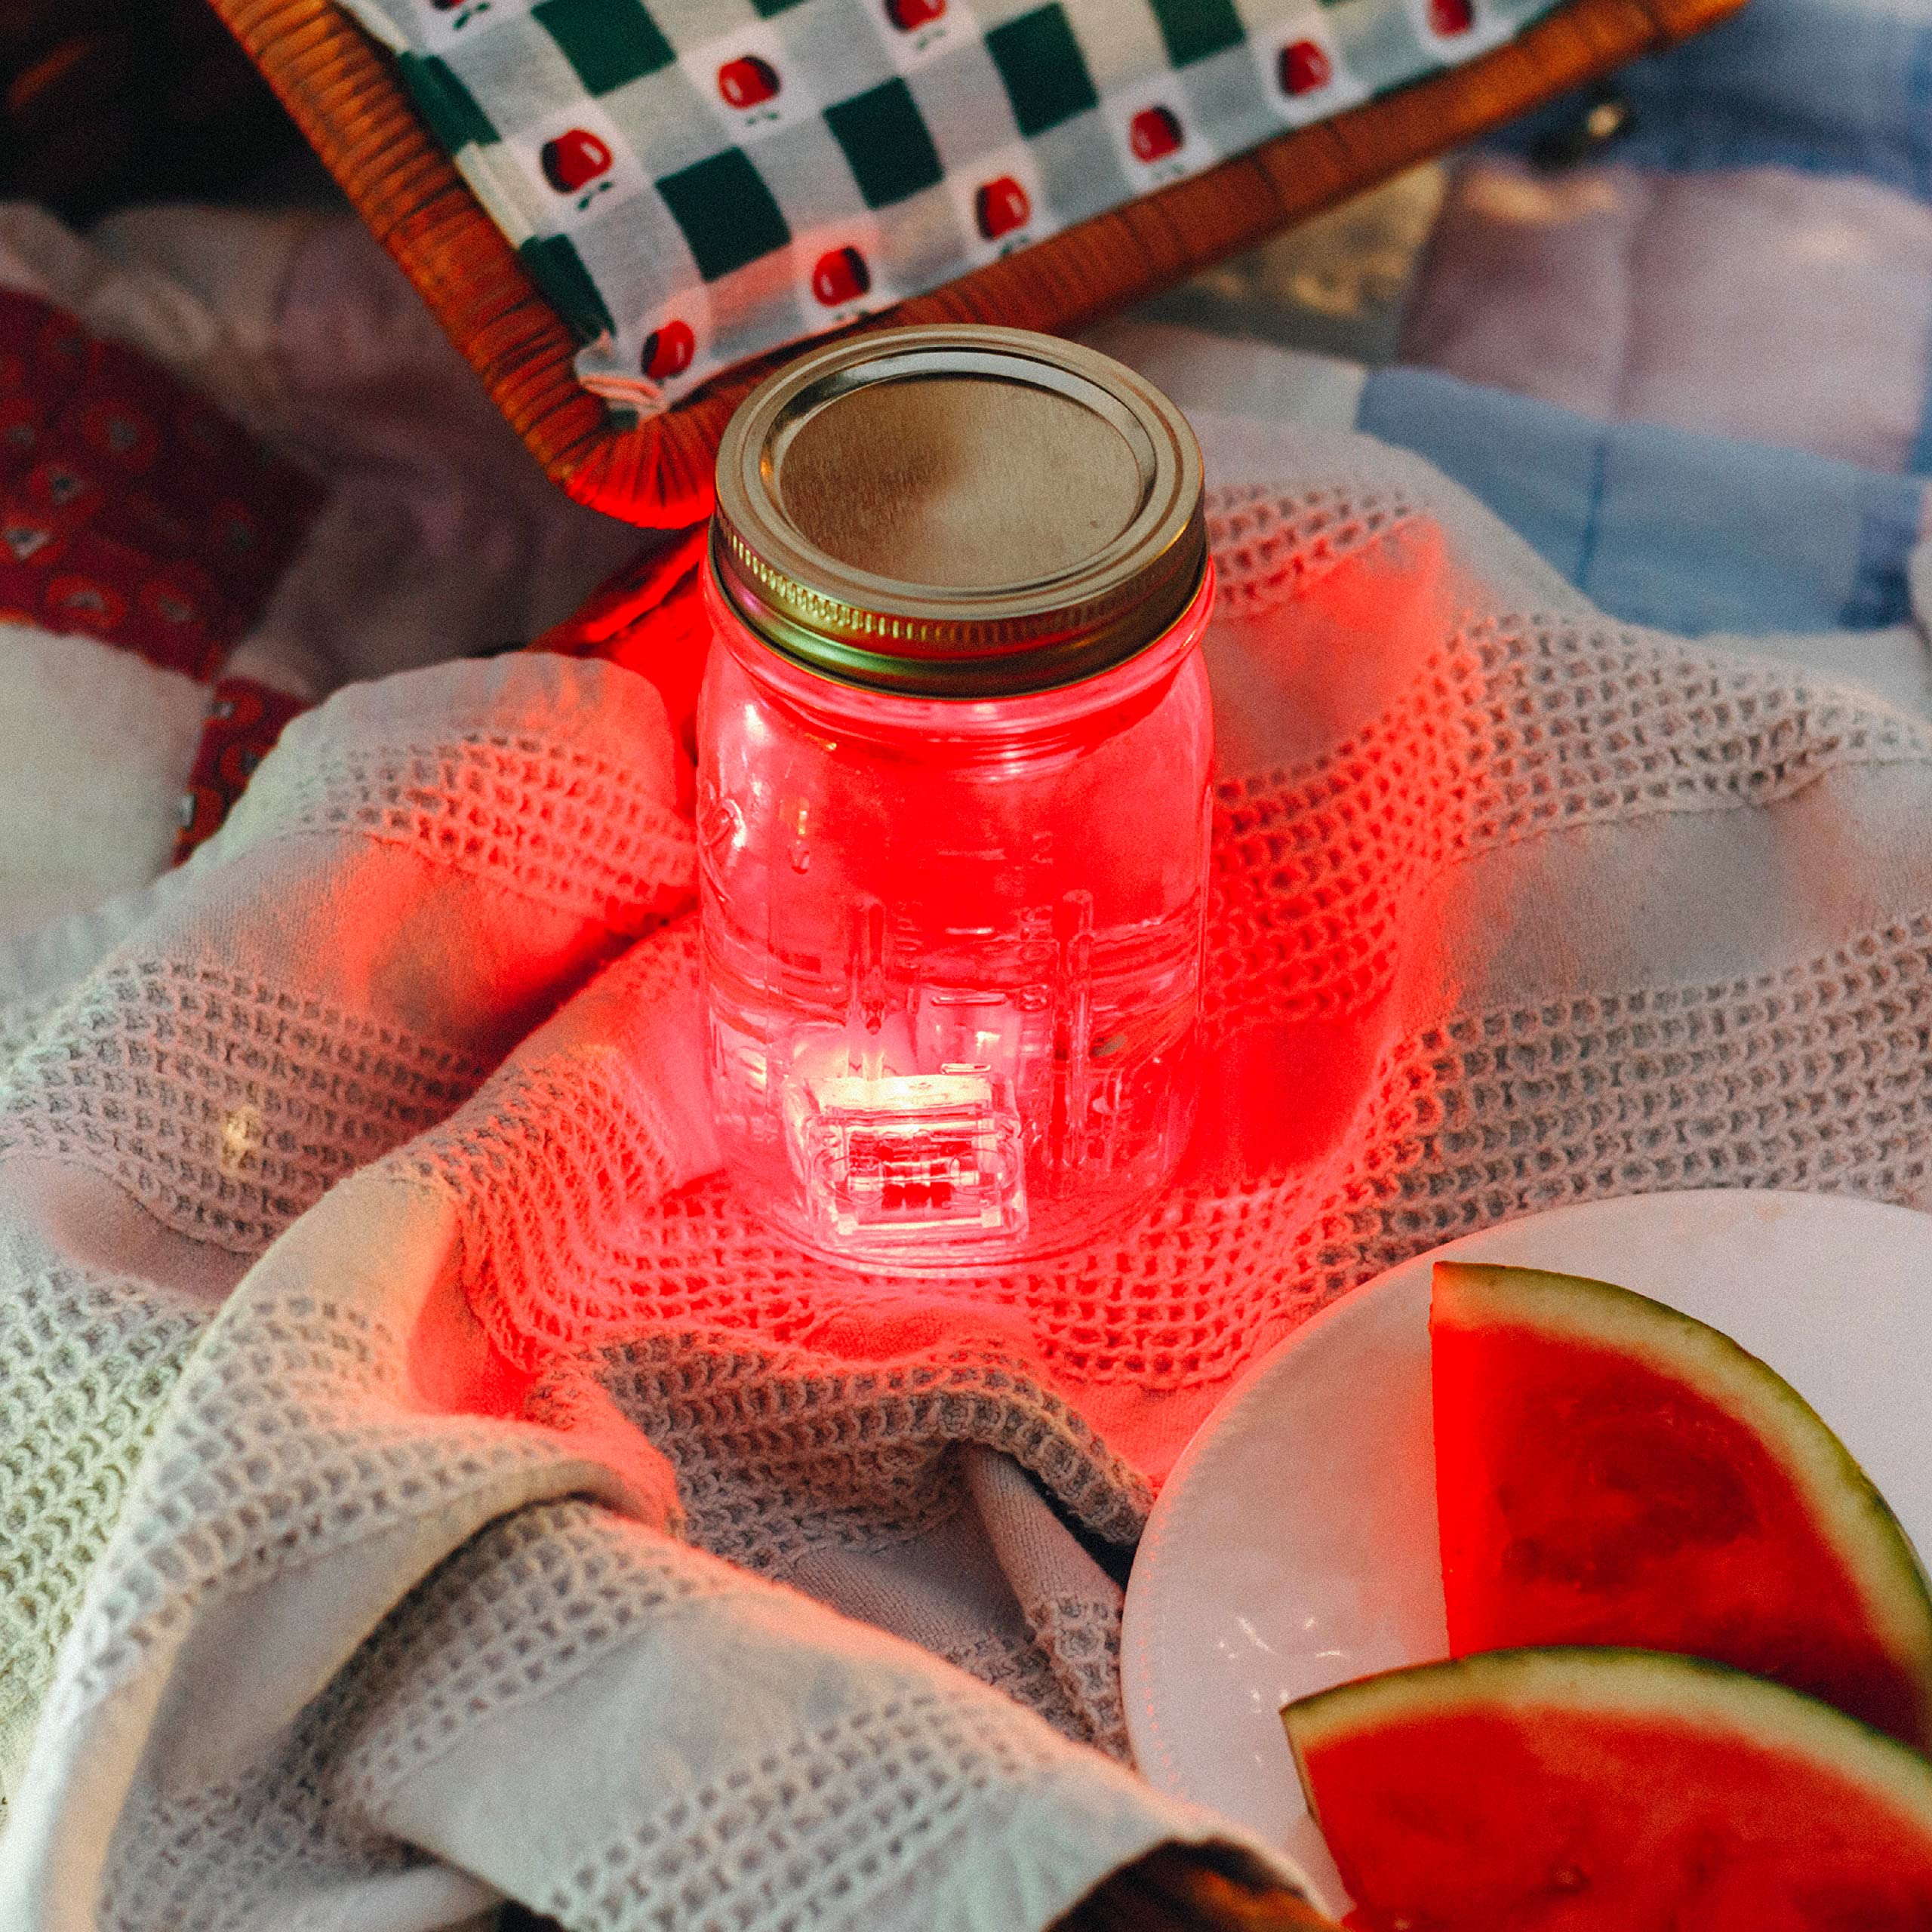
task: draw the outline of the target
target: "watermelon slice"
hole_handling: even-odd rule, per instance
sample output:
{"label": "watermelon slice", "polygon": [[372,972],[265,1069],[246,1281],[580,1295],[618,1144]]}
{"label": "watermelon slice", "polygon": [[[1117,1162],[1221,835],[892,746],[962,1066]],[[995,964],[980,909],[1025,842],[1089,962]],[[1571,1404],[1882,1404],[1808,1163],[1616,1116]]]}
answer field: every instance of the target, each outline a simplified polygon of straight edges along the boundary
{"label": "watermelon slice", "polygon": [[1890,1739],[1783,1687],[1689,1658],[1641,1651],[1554,1648],[1503,1652],[1374,1676],[1291,1704],[1282,1713],[1308,1800],[1356,1907],[1344,1923],[1368,1932],[1923,1932],[1932,1924],[1932,1764]]}
{"label": "watermelon slice", "polygon": [[1450,1647],[1454,1655],[1530,1645],[1600,1644],[1686,1653],[1776,1679],[1915,1744],[1932,1735],[1932,1598],[1907,1537],[1854,1460],[1802,1398],[1770,1369],[1715,1329],[1642,1296],[1601,1282],[1524,1269],[1442,1263],[1435,1267],[1431,1324],[1437,1491]]}

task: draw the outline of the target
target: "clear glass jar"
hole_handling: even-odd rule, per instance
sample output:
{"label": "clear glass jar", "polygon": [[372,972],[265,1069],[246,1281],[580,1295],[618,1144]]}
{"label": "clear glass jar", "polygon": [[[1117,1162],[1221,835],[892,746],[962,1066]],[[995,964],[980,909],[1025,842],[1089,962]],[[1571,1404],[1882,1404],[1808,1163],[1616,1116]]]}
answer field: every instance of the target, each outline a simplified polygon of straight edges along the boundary
{"label": "clear glass jar", "polygon": [[[832,640],[841,658],[788,628],[769,601],[770,530],[748,567],[737,524],[715,539],[704,580],[715,634],[700,702],[698,817],[709,1069],[718,1138],[737,1182],[757,1211],[800,1243],[852,1263],[905,1272],[987,1266],[1072,1244],[1140,1208],[1173,1172],[1193,1121],[1206,900],[1212,720],[1200,645],[1214,598],[1204,546],[1158,571],[1151,599],[1088,600],[1112,625],[1099,644],[1063,620],[989,652],[984,617],[940,628],[930,654],[880,649],[876,632]],[[1198,454],[1157,527],[1198,529]],[[872,340],[904,361],[903,338],[1011,341],[1011,331],[903,331]],[[1049,366],[1108,380],[1117,366],[1054,342]],[[1011,543],[996,537],[992,566],[954,574],[1001,577]],[[768,477],[770,434],[751,460]],[[817,567],[808,587],[823,598],[828,571]],[[806,573],[785,558],[788,588]],[[885,662],[854,665],[857,647]]]}

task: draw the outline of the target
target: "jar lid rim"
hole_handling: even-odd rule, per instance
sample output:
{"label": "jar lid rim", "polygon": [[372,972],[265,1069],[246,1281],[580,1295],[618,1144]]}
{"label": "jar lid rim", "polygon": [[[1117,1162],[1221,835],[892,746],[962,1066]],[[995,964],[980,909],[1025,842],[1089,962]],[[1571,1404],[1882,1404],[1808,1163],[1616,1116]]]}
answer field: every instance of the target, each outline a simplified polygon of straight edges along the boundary
{"label": "jar lid rim", "polygon": [[[1136,653],[1180,618],[1201,586],[1207,553],[1199,448],[1183,414],[1169,398],[1125,366],[1084,346],[1019,330],[961,324],[881,331],[826,346],[776,372],[748,397],[728,425],[718,456],[711,561],[720,586],[749,629],[786,655],[841,681],[924,696],[992,697],[1050,688],[1095,674]],[[786,483],[814,456],[817,489],[837,492],[850,445],[813,429],[814,420],[855,397],[875,411],[881,386],[952,382],[1004,384],[1044,398],[1069,426],[1081,430],[1109,464],[1097,541],[1021,582],[920,583],[866,568],[804,528]],[[977,488],[996,515],[997,449],[986,444],[983,425],[1000,414],[1001,397],[977,399],[947,451],[967,478],[939,508],[950,512]],[[827,515],[862,521],[869,512],[862,493],[849,506],[832,502]],[[850,486],[860,494],[871,479],[855,475]],[[927,396],[943,410],[958,398]]]}

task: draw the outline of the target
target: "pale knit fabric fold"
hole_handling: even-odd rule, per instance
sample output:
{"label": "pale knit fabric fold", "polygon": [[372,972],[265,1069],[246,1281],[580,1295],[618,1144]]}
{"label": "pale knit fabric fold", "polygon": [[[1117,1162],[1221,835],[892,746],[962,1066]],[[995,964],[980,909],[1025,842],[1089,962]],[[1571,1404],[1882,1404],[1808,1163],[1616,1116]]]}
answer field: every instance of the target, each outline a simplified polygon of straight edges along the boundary
{"label": "pale knit fabric fold", "polygon": [[1530,1208],[1607,1194],[1703,1184],[1831,1188],[1932,1205],[1932,727],[1854,688],[1608,623],[1426,466],[1357,437],[1205,419],[1223,604],[1209,648],[1220,714],[1208,1109],[1187,1168],[1155,1209],[1092,1248],[1000,1276],[920,1284],[840,1272],[784,1248],[717,1178],[701,1084],[688,832],[656,692],[620,669],[534,657],[440,667],[347,690],[291,727],[223,832],[162,888],[14,949],[0,995],[0,1737],[11,1817],[0,1840],[0,1923],[32,1930],[458,1925],[508,1894],[583,1932],[807,1925],[965,1932],[1043,1927],[1106,1871],[1160,1839],[1216,1830],[1118,1763],[1118,1550],[1189,1434],[1247,1364],[1326,1299],[1432,1242]]}

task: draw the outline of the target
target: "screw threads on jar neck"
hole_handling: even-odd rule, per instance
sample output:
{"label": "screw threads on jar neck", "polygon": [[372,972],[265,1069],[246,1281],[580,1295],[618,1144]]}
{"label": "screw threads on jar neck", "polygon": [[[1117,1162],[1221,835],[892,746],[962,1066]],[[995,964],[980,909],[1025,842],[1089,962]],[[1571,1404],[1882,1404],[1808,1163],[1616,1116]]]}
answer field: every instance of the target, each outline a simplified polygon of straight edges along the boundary
{"label": "screw threads on jar neck", "polygon": [[752,392],[729,425],[719,456],[711,564],[721,592],[745,625],[775,651],[825,677],[880,691],[936,699],[1008,697],[1073,683],[1124,661],[1168,629],[1195,601],[1206,565],[1198,448],[1177,408],[1122,365],[1078,346],[1021,331],[963,325],[890,331],[831,346],[789,365]]}

